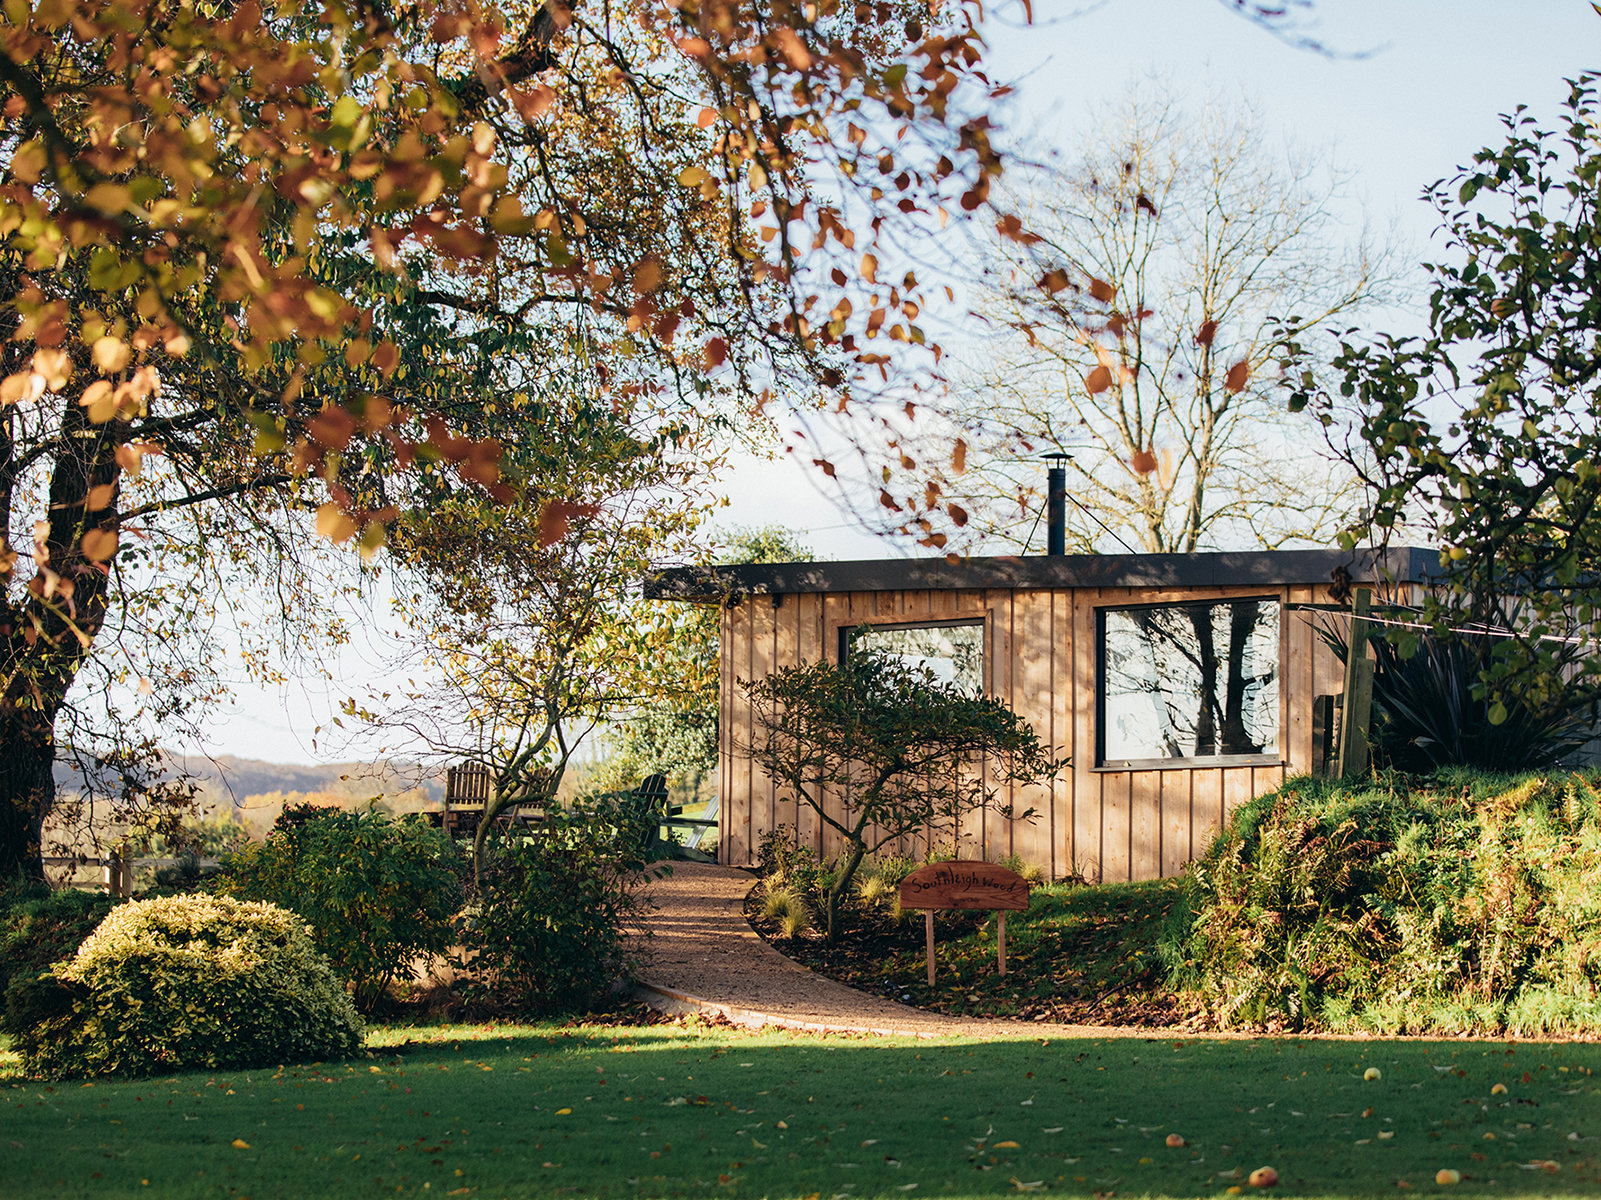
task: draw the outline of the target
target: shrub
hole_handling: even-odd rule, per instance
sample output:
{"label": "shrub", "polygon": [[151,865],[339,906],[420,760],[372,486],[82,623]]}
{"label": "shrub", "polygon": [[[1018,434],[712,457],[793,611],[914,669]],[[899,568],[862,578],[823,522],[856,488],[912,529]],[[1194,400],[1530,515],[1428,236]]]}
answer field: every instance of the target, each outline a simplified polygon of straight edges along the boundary
{"label": "shrub", "polygon": [[52,891],[43,884],[34,889],[13,894],[0,915],[0,996],[14,979],[30,978],[47,969],[51,964],[70,956],[120,901],[107,895],[71,889]]}
{"label": "shrub", "polygon": [[218,887],[243,899],[268,901],[294,910],[311,926],[315,945],[351,983],[358,1008],[370,1012],[381,1002],[390,984],[419,956],[443,954],[454,942],[452,921],[463,903],[458,851],[449,836],[416,817],[395,821],[384,813],[321,812],[311,819],[286,821],[266,839],[227,859]]}
{"label": "shrub", "polygon": [[461,943],[469,955],[459,987],[469,999],[490,1007],[531,1015],[584,1010],[600,1003],[617,980],[628,974],[627,935],[637,930],[639,905],[635,887],[647,878],[641,852],[654,820],[621,795],[610,794],[577,801],[570,808],[551,811],[539,836],[509,839],[498,844],[486,864],[483,889],[461,923]]}
{"label": "shrub", "polygon": [[762,835],[758,843],[758,871],[764,877],[775,878],[782,884],[793,885],[804,891],[814,890],[821,867],[816,853],[808,846],[801,845],[796,829],[786,826],[778,826]]}
{"label": "shrub", "polygon": [[1015,853],[1000,858],[997,864],[1015,873],[1032,885],[1039,886],[1046,883],[1044,868],[1038,863],[1024,860],[1021,855]]}
{"label": "shrub", "polygon": [[877,873],[859,875],[856,887],[857,894],[863,903],[871,907],[886,905],[898,892],[896,885]]}
{"label": "shrub", "polygon": [[796,889],[786,886],[768,889],[764,898],[762,913],[764,919],[778,920],[784,937],[792,938],[805,931],[811,924],[811,912],[804,898]]}
{"label": "shrub", "polygon": [[[1380,633],[1369,637],[1375,654],[1372,722],[1368,733],[1376,762],[1409,772],[1426,772],[1443,766],[1463,766],[1500,772],[1549,767],[1593,736],[1593,706],[1575,703],[1559,708],[1536,708],[1514,692],[1497,704],[1485,696],[1481,679],[1493,656],[1490,639],[1461,633],[1444,640],[1430,636],[1406,639],[1410,654]],[[1337,631],[1319,627],[1320,636],[1343,664],[1347,655],[1347,639]]]}
{"label": "shrub", "polygon": [[1197,986],[1222,1023],[1267,1022],[1384,1032],[1564,1032],[1601,1023],[1601,893],[1593,886],[1601,871],[1601,775],[1497,777],[1455,769],[1417,782],[1398,776],[1356,788],[1301,778],[1244,806],[1187,877],[1188,907],[1164,939],[1164,953],[1179,982]]}
{"label": "shrub", "polygon": [[30,1074],[54,1077],[256,1067],[291,1061],[338,1058],[355,1053],[363,1042],[360,1020],[328,962],[316,952],[300,918],[283,908],[220,896],[188,895],[127,903],[115,908],[72,957],[41,976],[16,980],[8,991],[4,1027],[15,1039]]}

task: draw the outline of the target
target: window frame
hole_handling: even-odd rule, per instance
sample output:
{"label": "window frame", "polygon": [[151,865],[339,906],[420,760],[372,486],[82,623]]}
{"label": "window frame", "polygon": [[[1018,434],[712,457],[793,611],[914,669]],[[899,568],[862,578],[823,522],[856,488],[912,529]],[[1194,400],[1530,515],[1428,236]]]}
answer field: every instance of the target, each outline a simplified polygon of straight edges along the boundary
{"label": "window frame", "polygon": [[[1236,767],[1269,767],[1285,765],[1287,740],[1287,641],[1285,622],[1288,600],[1282,593],[1245,592],[1237,595],[1197,596],[1185,599],[1098,605],[1093,608],[1094,698],[1094,763],[1090,769],[1095,772],[1122,772],[1156,770],[1195,770]],[[1221,755],[1108,760],[1106,756],[1106,613],[1191,607],[1198,605],[1214,606],[1251,601],[1271,601],[1279,606],[1278,660],[1276,670],[1278,696],[1277,745],[1275,751],[1254,755]]]}
{"label": "window frame", "polygon": [[844,663],[849,651],[851,636],[863,624],[873,632],[890,632],[901,630],[964,627],[978,626],[981,631],[981,696],[988,697],[992,694],[991,637],[989,616],[986,612],[963,617],[910,620],[899,617],[890,620],[867,618],[840,622],[835,625],[836,636],[834,641],[835,663]]}

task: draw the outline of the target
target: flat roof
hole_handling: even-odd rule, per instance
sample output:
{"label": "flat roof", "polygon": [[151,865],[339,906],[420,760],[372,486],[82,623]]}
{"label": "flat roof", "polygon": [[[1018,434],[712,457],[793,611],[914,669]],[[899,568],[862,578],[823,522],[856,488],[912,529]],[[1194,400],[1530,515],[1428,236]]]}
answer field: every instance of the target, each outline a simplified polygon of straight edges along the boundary
{"label": "flat roof", "polygon": [[713,602],[737,595],[868,592],[906,590],[1057,589],[1117,587],[1165,589],[1248,585],[1273,586],[1327,584],[1342,567],[1356,583],[1421,581],[1439,571],[1438,551],[1414,546],[1377,551],[1365,548],[1348,551],[1330,549],[1193,553],[975,557],[953,562],[946,558],[807,562],[675,568],[654,572],[643,581],[645,598]]}

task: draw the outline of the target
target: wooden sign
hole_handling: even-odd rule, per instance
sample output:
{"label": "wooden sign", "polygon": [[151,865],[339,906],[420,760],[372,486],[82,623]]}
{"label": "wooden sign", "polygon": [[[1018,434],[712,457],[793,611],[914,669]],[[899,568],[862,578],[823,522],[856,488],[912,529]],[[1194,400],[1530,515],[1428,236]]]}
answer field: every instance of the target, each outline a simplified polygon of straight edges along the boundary
{"label": "wooden sign", "polygon": [[906,876],[900,884],[899,895],[902,909],[927,909],[925,916],[928,980],[931,988],[935,983],[933,909],[976,909],[997,911],[997,952],[999,972],[1003,978],[1006,974],[1005,947],[1005,918],[1007,910],[1026,910],[1029,905],[1029,883],[1018,874],[998,865],[980,861],[957,861],[928,864]]}

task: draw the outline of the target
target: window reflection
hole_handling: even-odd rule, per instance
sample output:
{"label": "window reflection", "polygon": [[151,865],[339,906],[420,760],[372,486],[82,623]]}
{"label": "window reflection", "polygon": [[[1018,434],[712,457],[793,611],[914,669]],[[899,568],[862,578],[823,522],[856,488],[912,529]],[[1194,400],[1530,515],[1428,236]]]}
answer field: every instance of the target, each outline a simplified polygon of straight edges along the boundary
{"label": "window reflection", "polygon": [[955,685],[972,696],[983,696],[984,639],[982,623],[950,625],[856,629],[849,638],[851,646],[868,647],[901,659],[910,666],[927,668],[939,682]]}
{"label": "window reflection", "polygon": [[1103,764],[1221,756],[1278,756],[1280,604],[1271,598],[1101,611],[1101,730]]}

